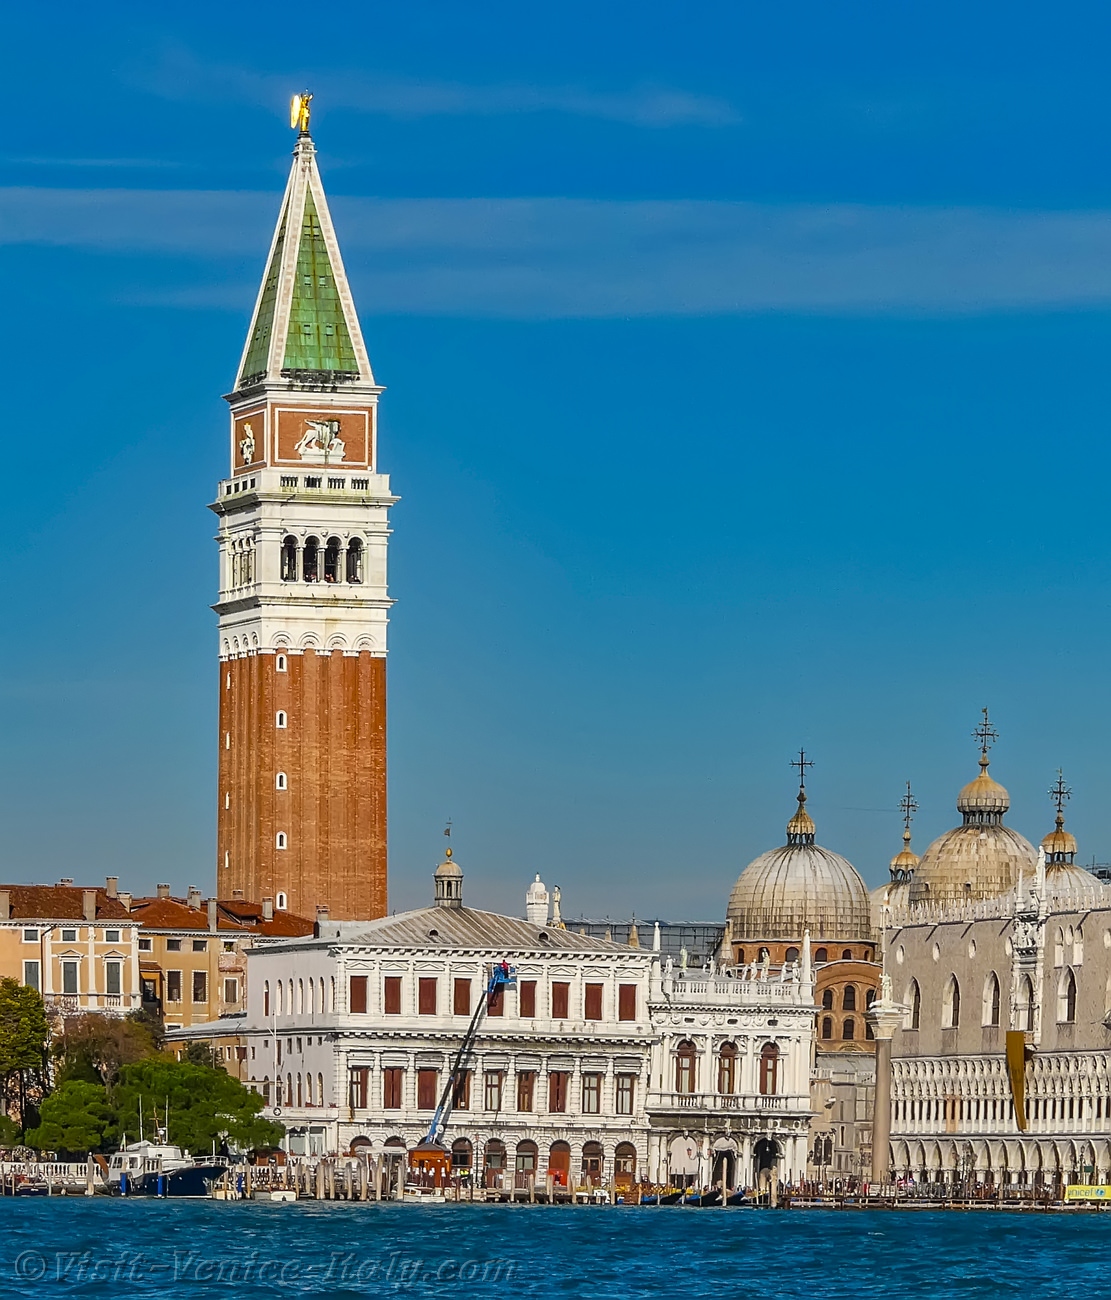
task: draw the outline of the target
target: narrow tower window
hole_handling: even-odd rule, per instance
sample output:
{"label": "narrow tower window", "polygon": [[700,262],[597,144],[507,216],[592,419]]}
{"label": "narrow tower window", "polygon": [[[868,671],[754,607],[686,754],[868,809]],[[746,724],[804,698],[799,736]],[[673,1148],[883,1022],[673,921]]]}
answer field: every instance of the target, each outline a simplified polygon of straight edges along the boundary
{"label": "narrow tower window", "polygon": [[275,724],[278,729],[285,729],[287,726],[287,716],[285,711],[278,711],[276,714],[276,722]]}
{"label": "narrow tower window", "polygon": [[281,554],[281,577],[283,581],[297,581],[297,543],[296,538],[288,534],[283,540]]}
{"label": "narrow tower window", "polygon": [[283,891],[278,891],[276,898],[276,906],[278,910],[287,910],[287,894]]}
{"label": "narrow tower window", "polygon": [[276,655],[276,662],[275,667],[277,672],[287,672],[287,657],[283,654]]}
{"label": "narrow tower window", "polygon": [[363,582],[363,543],[359,538],[354,538],[349,541],[346,556],[346,579],[348,583],[357,584]]}
{"label": "narrow tower window", "polygon": [[339,538],[334,536],[329,538],[326,545],[324,561],[324,582],[329,583],[335,583],[340,581],[340,550],[341,546]]}
{"label": "narrow tower window", "polygon": [[319,578],[318,570],[319,554],[319,539],[311,535],[305,542],[302,562],[303,578],[306,583],[316,583]]}
{"label": "narrow tower window", "polygon": [[276,849],[283,850],[287,848],[287,836],[285,832],[278,832],[276,836]]}
{"label": "narrow tower window", "polygon": [[287,774],[284,772],[278,772],[276,775],[276,789],[285,791],[287,788]]}

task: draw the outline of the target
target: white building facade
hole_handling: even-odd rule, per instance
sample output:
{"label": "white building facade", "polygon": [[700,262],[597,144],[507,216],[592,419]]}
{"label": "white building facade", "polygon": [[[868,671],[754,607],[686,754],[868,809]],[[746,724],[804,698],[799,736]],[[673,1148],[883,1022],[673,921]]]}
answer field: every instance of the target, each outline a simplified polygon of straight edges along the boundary
{"label": "white building facade", "polygon": [[490,1186],[551,1174],[556,1184],[647,1182],[691,1186],[751,1187],[772,1176],[788,1182],[804,1174],[815,1007],[807,958],[786,968],[680,970],[658,952],[574,933],[560,927],[461,907],[461,876],[440,881],[441,905],[367,923],[320,923],[316,937],[279,943],[250,953],[246,1017],[180,1035],[217,1041],[225,1031],[249,1046],[247,1083],[266,1098],[266,1114],[281,1120],[293,1152],[332,1153],[368,1146],[375,1151],[408,1150],[424,1139],[494,965],[509,963],[516,980],[483,1015],[441,1141],[452,1151],[453,1167]]}

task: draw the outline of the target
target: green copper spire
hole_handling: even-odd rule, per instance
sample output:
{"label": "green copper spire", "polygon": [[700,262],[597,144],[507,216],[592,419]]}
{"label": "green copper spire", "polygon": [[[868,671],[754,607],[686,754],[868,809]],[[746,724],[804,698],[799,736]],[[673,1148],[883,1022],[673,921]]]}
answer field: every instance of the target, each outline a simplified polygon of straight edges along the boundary
{"label": "green copper spire", "polygon": [[315,146],[305,130],[299,137],[265,276],[258,296],[236,383],[237,390],[270,383],[331,387],[350,384],[375,386],[316,163]]}
{"label": "green copper spire", "polygon": [[241,369],[241,384],[252,376],[265,375],[277,300],[281,266],[286,230],[286,217],[283,211],[275,246],[266,275],[247,350]]}
{"label": "green copper spire", "polygon": [[282,371],[358,373],[358,366],[337,290],[336,281],[311,190],[306,196],[295,274]]}

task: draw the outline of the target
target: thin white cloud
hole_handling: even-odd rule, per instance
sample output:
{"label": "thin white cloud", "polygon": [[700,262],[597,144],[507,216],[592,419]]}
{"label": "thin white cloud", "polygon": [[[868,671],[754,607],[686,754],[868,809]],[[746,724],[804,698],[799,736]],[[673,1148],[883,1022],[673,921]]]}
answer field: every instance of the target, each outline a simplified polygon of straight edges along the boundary
{"label": "thin white cloud", "polygon": [[[600,201],[557,199],[335,199],[332,208],[363,312],[470,315],[528,318],[780,312],[957,313],[1111,305],[1111,211],[1002,211],[986,209],[679,201]],[[208,260],[213,270],[196,274],[187,290],[164,290],[153,266],[150,294],[189,305],[247,309],[276,214],[277,195],[252,192],[25,189],[0,189],[0,243],[53,245]],[[240,263],[229,278],[229,258]]]}
{"label": "thin white cloud", "polygon": [[652,128],[689,125],[702,126],[733,125],[741,120],[736,110],[727,100],[656,85],[641,85],[619,90],[601,90],[578,86],[544,86],[521,82],[486,85],[412,78],[386,74],[371,76],[332,70],[313,72],[304,69],[288,74],[261,73],[233,65],[222,66],[204,63],[186,50],[176,49],[133,70],[132,78],[150,92],[168,98],[247,102],[283,112],[292,92],[310,84],[328,111],[338,109],[405,119],[445,116],[483,116],[546,113],[566,114]]}

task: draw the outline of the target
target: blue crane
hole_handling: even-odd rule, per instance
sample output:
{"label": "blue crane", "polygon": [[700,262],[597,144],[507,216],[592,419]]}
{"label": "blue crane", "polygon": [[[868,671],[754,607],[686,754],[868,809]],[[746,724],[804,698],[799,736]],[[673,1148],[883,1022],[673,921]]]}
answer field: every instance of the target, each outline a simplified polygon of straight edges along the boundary
{"label": "blue crane", "polygon": [[465,1064],[474,1042],[478,1029],[491,1001],[504,987],[516,984],[516,969],[504,961],[493,967],[484,995],[479,1000],[454,1060],[429,1128],[417,1151],[432,1146],[439,1146],[441,1137],[450,1117],[459,1083],[463,1075]]}

